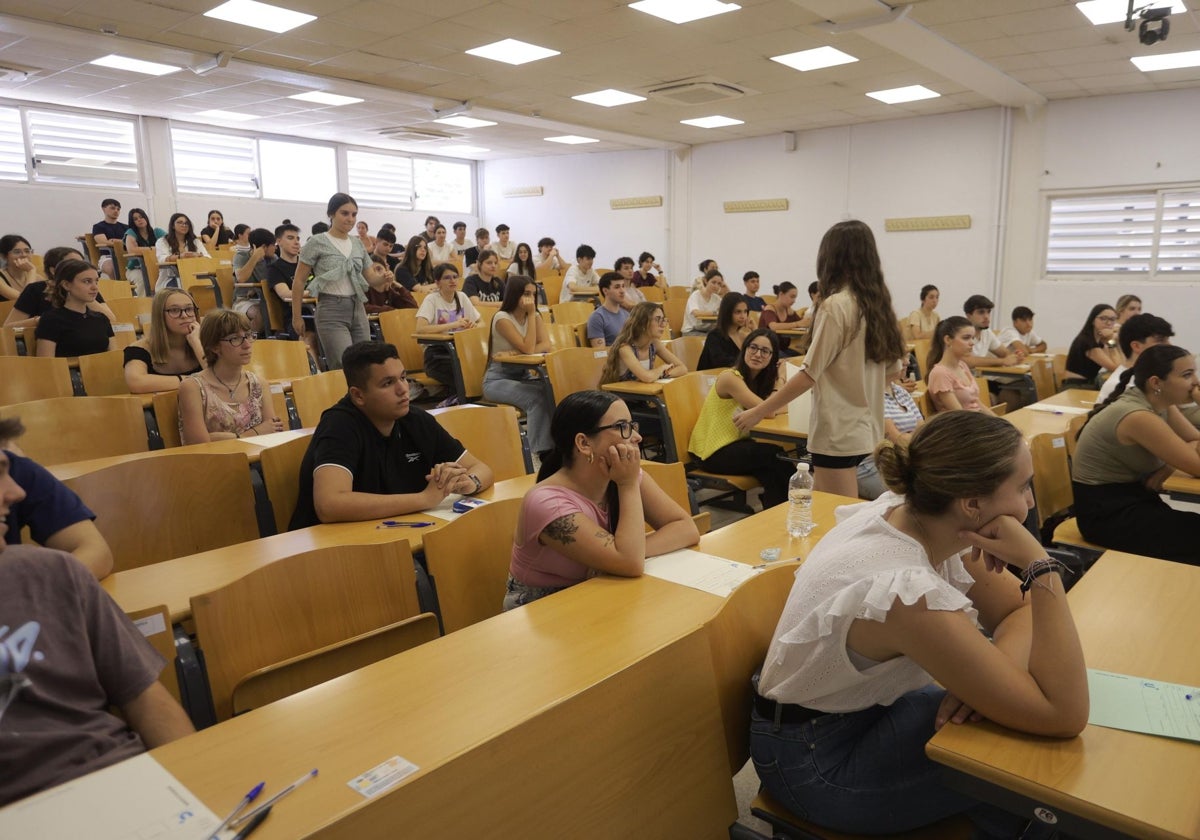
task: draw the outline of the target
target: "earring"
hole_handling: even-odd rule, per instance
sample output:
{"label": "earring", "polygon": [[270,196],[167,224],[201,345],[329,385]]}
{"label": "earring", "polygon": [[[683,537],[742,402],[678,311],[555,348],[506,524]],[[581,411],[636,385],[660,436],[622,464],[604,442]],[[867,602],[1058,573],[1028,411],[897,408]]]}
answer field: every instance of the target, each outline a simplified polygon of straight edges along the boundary
{"label": "earring", "polygon": [[1161,395],[1162,391],[1161,387],[1157,387],[1159,388],[1155,388],[1153,393],[1157,396]]}
{"label": "earring", "polygon": [[589,452],[588,457],[588,464],[592,464],[594,460],[594,456],[593,453]]}

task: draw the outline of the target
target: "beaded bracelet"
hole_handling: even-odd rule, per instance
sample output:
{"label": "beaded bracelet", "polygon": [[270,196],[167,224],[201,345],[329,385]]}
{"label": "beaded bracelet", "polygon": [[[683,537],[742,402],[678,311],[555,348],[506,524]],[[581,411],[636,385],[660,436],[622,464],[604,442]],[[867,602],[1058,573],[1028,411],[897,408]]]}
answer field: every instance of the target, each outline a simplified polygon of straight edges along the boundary
{"label": "beaded bracelet", "polygon": [[[1062,578],[1070,573],[1068,567],[1061,561],[1047,557],[1030,563],[1023,573],[1020,589],[1023,594],[1029,591],[1035,584],[1037,578],[1056,571]],[[1049,586],[1044,583],[1036,583],[1042,588],[1050,590]]]}

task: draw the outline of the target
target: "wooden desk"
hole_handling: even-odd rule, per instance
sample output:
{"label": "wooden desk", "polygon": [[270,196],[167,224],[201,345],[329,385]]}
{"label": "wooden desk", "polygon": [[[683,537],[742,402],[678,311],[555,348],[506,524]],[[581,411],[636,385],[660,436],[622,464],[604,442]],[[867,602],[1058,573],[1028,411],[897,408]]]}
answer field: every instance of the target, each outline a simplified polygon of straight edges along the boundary
{"label": "wooden desk", "polygon": [[1094,407],[1099,394],[1099,390],[1067,389],[1037,403],[1042,405],[1065,406],[1069,407],[1090,409]]}
{"label": "wooden desk", "polygon": [[735,561],[757,565],[763,562],[760,555],[762,550],[775,547],[780,549],[779,562],[806,558],[817,543],[836,524],[835,509],[843,505],[858,504],[863,500],[819,491],[814,491],[812,517],[816,526],[809,536],[802,538],[791,538],[786,531],[787,504],[780,504],[742,519],[702,536],[698,547],[700,551]]}
{"label": "wooden desk", "polygon": [[[661,397],[662,393],[663,379],[652,382],[622,381],[601,385],[602,390],[614,392],[623,398],[627,397],[648,404],[660,425],[664,452],[663,460],[668,463],[681,460],[681,454],[677,452],[671,419],[667,413],[665,401]],[[687,453],[682,453],[684,461],[687,457]]]}
{"label": "wooden desk", "polygon": [[1200,478],[1193,477],[1182,471],[1177,471],[1164,482],[1163,488],[1173,499],[1195,503],[1200,502]]}
{"label": "wooden desk", "polygon": [[[1114,831],[1143,838],[1200,838],[1200,797],[1196,794],[1200,772],[1200,744],[1091,726],[1076,739],[1062,740],[1025,735],[986,723],[944,727],[927,745],[929,757],[954,769],[954,783],[974,795],[1029,815],[1035,805],[1053,810],[1064,833],[1080,837],[1114,837]],[[1072,589],[1068,596],[1088,667],[1190,685],[1200,685],[1200,661],[1195,654],[1195,604],[1200,602],[1200,568],[1109,551]]]}
{"label": "wooden desk", "polygon": [[[370,544],[406,540],[414,553],[422,549],[424,532],[447,525],[448,520],[426,512],[391,517],[403,521],[433,521],[434,525],[423,528],[378,528],[379,520],[326,524],[276,535],[116,573],[104,579],[101,585],[126,613],[165,603],[173,622],[178,623],[190,619],[190,597],[221,587],[265,565],[295,554],[333,545]],[[480,498],[499,499],[523,496],[536,482],[536,476],[526,475],[499,483],[480,494]]]}
{"label": "wooden desk", "polygon": [[[263,778],[272,792],[316,766],[321,775],[281,803],[255,835],[255,840],[310,837],[367,840],[396,837],[542,837],[609,838],[626,836],[724,838],[737,815],[708,643],[703,627],[723,601],[715,596],[652,578],[624,579],[599,578],[480,623],[155,750],[152,755],[216,813],[225,814],[253,783]],[[420,770],[386,793],[366,800],[345,783],[396,754],[414,763]]]}
{"label": "wooden desk", "polygon": [[787,411],[762,420],[750,430],[751,437],[755,439],[781,443],[793,447],[805,446],[807,433],[791,429],[789,423],[789,417]]}

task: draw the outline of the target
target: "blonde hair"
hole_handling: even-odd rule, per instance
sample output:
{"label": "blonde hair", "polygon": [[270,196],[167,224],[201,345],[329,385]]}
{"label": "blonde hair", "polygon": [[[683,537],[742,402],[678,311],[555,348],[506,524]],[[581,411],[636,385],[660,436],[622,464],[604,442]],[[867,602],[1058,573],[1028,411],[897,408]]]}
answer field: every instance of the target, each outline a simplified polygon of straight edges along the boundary
{"label": "blonde hair", "polygon": [[647,334],[654,316],[663,308],[658,302],[643,302],[634,306],[628,318],[609,349],[608,357],[600,379],[600,385],[619,381],[621,362],[618,350],[624,345],[633,343]]}
{"label": "blonde hair", "polygon": [[165,365],[169,363],[169,330],[166,323],[166,302],[172,295],[182,295],[188,298],[192,306],[198,308],[194,299],[188,292],[181,289],[165,289],[157,292],[153,299],[150,325],[146,337],[147,345],[152,361],[155,366]]}
{"label": "blonde hair", "polygon": [[245,315],[228,309],[216,309],[206,315],[201,325],[200,338],[206,362],[209,366],[215,364],[217,356],[216,351],[217,344],[227,336],[238,331],[249,332],[251,328],[250,322]]}

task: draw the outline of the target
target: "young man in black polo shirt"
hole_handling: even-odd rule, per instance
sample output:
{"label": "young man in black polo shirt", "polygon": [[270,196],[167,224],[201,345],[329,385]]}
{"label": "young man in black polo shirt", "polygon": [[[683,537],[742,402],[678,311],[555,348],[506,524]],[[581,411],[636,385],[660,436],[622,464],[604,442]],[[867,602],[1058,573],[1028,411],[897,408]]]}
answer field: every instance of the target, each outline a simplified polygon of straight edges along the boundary
{"label": "young man in black polo shirt", "polygon": [[301,465],[299,495],[289,529],[293,530],[321,523],[380,519],[433,508],[451,493],[473,495],[493,484],[493,472],[437,424],[433,416],[409,403],[409,386],[395,346],[377,342],[362,342],[348,347],[343,356],[343,367],[349,390],[347,396],[323,413]]}
{"label": "young man in black polo shirt", "polygon": [[[101,248],[123,241],[128,226],[120,221],[121,203],[114,198],[105,198],[102,202],[103,220],[94,224],[92,229],[96,246]],[[106,252],[100,259],[100,263],[97,267],[101,274],[114,280],[117,276],[111,255]]]}

